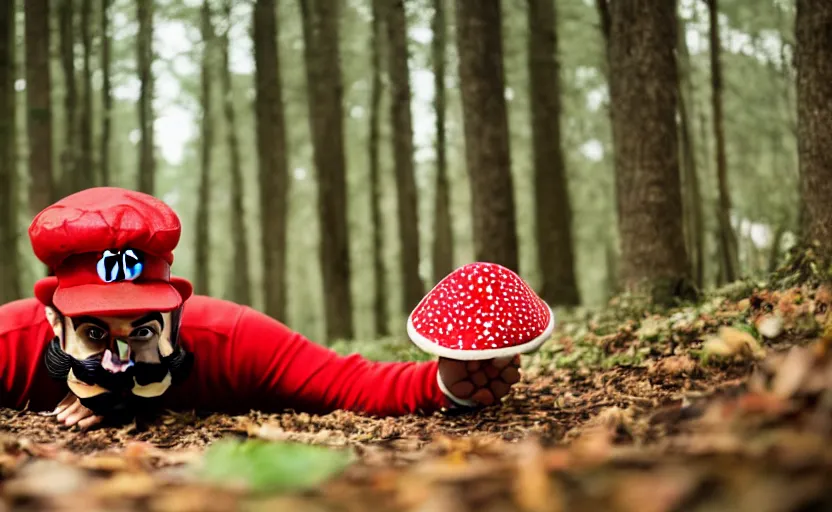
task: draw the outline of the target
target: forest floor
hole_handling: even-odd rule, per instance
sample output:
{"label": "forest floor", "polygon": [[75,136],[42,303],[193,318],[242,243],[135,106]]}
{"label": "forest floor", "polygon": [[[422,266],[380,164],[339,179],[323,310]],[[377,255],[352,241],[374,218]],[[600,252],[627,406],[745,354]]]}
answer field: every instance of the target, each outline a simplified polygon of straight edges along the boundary
{"label": "forest floor", "polygon": [[574,313],[562,320],[552,340],[525,361],[524,379],[502,405],[468,416],[435,415],[377,419],[341,412],[320,416],[297,414],[230,416],[167,415],[148,425],[80,431],[60,429],[50,417],[0,409],[0,510],[175,510],[412,511],[671,511],[746,510],[758,512],[832,510],[832,355],[825,329],[832,294],[828,288],[805,285],[775,288],[744,283],[709,296],[703,303],[655,313],[620,298],[602,311]]}

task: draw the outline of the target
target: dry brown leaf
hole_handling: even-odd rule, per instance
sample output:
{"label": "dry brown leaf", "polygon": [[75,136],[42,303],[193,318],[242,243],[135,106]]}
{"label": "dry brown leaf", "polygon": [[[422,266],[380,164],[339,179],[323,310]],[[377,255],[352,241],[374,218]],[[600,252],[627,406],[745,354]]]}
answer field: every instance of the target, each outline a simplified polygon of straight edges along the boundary
{"label": "dry brown leaf", "polygon": [[617,480],[614,485],[612,495],[613,509],[624,512],[667,512],[678,509],[679,505],[694,488],[698,479],[689,471],[685,471],[677,468],[664,469],[661,473],[635,474],[625,475]]}
{"label": "dry brown leaf", "polygon": [[764,356],[765,352],[754,337],[748,333],[732,327],[723,326],[716,336],[711,337],[704,342],[703,349],[708,354],[725,357],[740,356],[748,358],[760,358]]}
{"label": "dry brown leaf", "polygon": [[761,315],[755,322],[755,326],[758,332],[764,337],[770,339],[776,338],[783,332],[784,326],[783,320],[779,315],[773,314],[768,315]]}
{"label": "dry brown leaf", "polygon": [[680,355],[675,355],[662,358],[656,361],[651,362],[648,367],[648,373],[655,375],[673,376],[683,374],[690,374],[694,372],[697,366],[695,361],[685,354]]}
{"label": "dry brown leaf", "polygon": [[468,509],[458,490],[446,487],[440,487],[432,490],[421,503],[411,509],[414,512],[456,512],[463,511]]}
{"label": "dry brown leaf", "polygon": [[557,482],[551,479],[548,473],[547,463],[539,443],[533,439],[525,440],[518,448],[515,459],[516,463],[513,490],[514,500],[524,512],[559,512],[563,510],[562,503],[562,495]]}
{"label": "dry brown leaf", "polygon": [[772,383],[772,393],[777,396],[783,398],[787,398],[793,396],[799,389],[812,369],[814,359],[810,351],[801,347],[792,347],[788,352],[777,370]]}
{"label": "dry brown leaf", "polygon": [[157,490],[160,486],[153,477],[145,473],[132,473],[122,472],[114,475],[110,478],[96,481],[96,483],[88,488],[87,492],[101,499],[134,499],[143,498],[149,496]]}
{"label": "dry brown leaf", "polygon": [[91,479],[86,472],[76,467],[53,460],[39,459],[31,462],[20,468],[15,478],[5,483],[3,491],[8,495],[14,497],[43,497],[64,495],[80,491],[87,486]]}
{"label": "dry brown leaf", "polygon": [[78,466],[85,469],[96,471],[115,472],[136,470],[136,465],[128,459],[120,455],[110,454],[106,455],[100,455],[85,457],[78,461]]}
{"label": "dry brown leaf", "polygon": [[190,486],[167,489],[151,496],[149,503],[149,509],[155,512],[225,512],[238,509],[238,496],[231,492],[199,486]]}

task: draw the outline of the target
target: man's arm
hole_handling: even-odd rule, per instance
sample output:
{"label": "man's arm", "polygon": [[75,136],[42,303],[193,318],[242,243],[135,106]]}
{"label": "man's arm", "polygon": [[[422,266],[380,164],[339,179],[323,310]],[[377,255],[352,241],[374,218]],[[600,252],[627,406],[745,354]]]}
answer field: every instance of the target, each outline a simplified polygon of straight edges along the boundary
{"label": "man's arm", "polygon": [[244,401],[270,409],[278,405],[313,412],[325,412],[341,409],[382,416],[434,411],[452,405],[437,383],[438,362],[372,362],[357,355],[341,356],[331,350],[314,343],[275,320],[247,307],[242,314],[232,335],[231,345],[232,361],[228,362],[235,393]]}

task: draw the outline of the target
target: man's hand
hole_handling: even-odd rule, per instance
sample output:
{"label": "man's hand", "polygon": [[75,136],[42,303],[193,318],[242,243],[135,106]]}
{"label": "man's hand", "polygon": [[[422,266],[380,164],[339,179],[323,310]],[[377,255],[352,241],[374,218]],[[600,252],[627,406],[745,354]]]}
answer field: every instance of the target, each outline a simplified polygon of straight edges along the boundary
{"label": "man's hand", "polygon": [[516,356],[479,361],[462,361],[443,358],[439,358],[439,377],[446,388],[456,398],[467,401],[473,402],[477,405],[486,406],[492,405],[508,394],[512,385],[520,381],[520,355]]}
{"label": "man's hand", "polygon": [[102,422],[102,417],[94,415],[91,410],[83,406],[78,398],[73,393],[68,393],[66,397],[60,402],[56,408],[50,415],[56,416],[57,421],[68,427],[73,426],[77,424],[81,429],[85,430]]}

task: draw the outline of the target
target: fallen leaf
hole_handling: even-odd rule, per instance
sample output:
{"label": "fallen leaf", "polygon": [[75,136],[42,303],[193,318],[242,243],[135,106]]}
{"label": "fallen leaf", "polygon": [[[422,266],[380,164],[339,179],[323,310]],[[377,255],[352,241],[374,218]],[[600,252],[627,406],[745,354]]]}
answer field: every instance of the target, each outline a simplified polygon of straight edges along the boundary
{"label": "fallen leaf", "polygon": [[563,510],[561,493],[558,488],[558,484],[550,478],[547,468],[547,463],[539,443],[532,438],[523,442],[518,448],[516,456],[516,464],[513,489],[514,500],[524,512],[559,512]]}
{"label": "fallen leaf", "polygon": [[770,339],[776,338],[783,332],[784,324],[783,319],[777,315],[772,314],[770,315],[764,315],[758,318],[755,324],[757,331],[764,337]]}
{"label": "fallen leaf", "polygon": [[723,326],[719,331],[717,335],[710,338],[703,343],[703,350],[708,354],[725,357],[738,356],[744,356],[750,358],[759,358],[765,355],[765,351],[753,336],[747,332],[731,327]]}
{"label": "fallen leaf", "polygon": [[673,376],[683,374],[691,374],[696,370],[697,366],[695,361],[685,354],[665,357],[653,362],[648,365],[648,373],[655,375]]}
{"label": "fallen leaf", "polygon": [[281,491],[310,488],[343,471],[355,459],[350,451],[332,449],[299,443],[285,443],[250,440],[245,441],[225,440],[213,444],[206,451],[199,475],[207,481],[223,485],[241,486],[257,491]]}
{"label": "fallen leaf", "polygon": [[87,486],[90,480],[86,472],[74,466],[53,460],[39,459],[30,462],[21,468],[13,479],[4,484],[3,492],[12,497],[41,497],[58,496],[78,492]]}
{"label": "fallen leaf", "polygon": [[118,473],[107,479],[99,480],[85,491],[101,499],[135,499],[147,497],[154,493],[160,486],[153,477],[145,473],[129,473],[123,472]]}
{"label": "fallen leaf", "polygon": [[808,350],[801,347],[793,347],[789,351],[777,370],[772,383],[772,393],[781,398],[787,398],[792,396],[797,392],[811,370],[813,362],[812,353]]}

